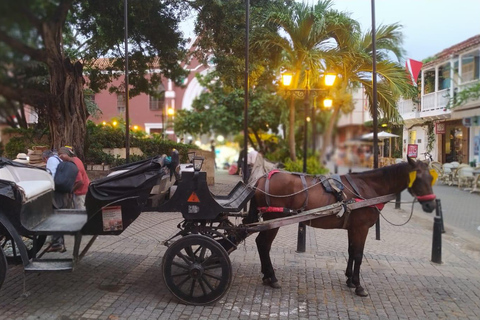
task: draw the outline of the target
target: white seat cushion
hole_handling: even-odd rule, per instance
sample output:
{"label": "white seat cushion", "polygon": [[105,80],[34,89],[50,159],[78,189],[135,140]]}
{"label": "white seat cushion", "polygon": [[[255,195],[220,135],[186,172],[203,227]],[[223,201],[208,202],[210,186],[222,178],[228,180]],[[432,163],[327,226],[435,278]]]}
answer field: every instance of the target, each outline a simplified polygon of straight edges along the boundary
{"label": "white seat cushion", "polygon": [[38,180],[36,181],[25,181],[17,182],[16,184],[21,187],[24,193],[25,197],[25,202],[27,202],[52,190],[53,190],[51,182],[47,180]]}

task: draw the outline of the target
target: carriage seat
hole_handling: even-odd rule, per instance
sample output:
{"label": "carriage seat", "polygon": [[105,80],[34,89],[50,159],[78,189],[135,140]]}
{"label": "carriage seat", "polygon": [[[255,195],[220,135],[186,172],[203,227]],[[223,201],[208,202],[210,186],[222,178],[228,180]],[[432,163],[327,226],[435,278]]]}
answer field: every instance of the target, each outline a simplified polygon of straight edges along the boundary
{"label": "carriage seat", "polygon": [[20,187],[24,196],[24,202],[28,202],[42,195],[54,190],[54,182],[52,176],[44,170],[26,167],[19,167],[8,165],[0,168],[0,179],[1,179],[13,182]]}

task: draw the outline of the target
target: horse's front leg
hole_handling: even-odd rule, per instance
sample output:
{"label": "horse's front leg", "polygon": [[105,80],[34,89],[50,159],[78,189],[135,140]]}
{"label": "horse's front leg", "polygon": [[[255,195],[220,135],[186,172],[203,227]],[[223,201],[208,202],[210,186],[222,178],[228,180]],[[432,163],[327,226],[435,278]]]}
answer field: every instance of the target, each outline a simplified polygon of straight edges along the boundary
{"label": "horse's front leg", "polygon": [[361,286],[360,281],[360,267],[362,263],[363,256],[364,246],[368,232],[368,227],[357,227],[355,228],[351,228],[348,230],[349,246],[349,260],[346,274],[348,279],[349,274],[347,274],[350,265],[350,273],[351,271],[351,260],[353,263],[353,274],[351,274],[351,286],[349,282],[347,278],[347,285],[350,287],[355,287],[355,291],[356,295],[364,297],[368,296],[368,292]]}
{"label": "horse's front leg", "polygon": [[354,248],[350,240],[350,236],[349,235],[348,244],[348,258],[347,267],[345,273],[345,277],[346,275],[347,279],[346,283],[349,288],[355,288],[355,286],[352,281],[353,273],[353,272],[354,253],[353,248]]}
{"label": "horse's front leg", "polygon": [[273,229],[260,232],[256,239],[257,248],[261,262],[261,271],[264,275],[262,280],[264,284],[269,285],[274,288],[280,288],[280,285],[276,277],[270,257],[270,252],[273,241],[275,238],[278,231],[278,228]]}

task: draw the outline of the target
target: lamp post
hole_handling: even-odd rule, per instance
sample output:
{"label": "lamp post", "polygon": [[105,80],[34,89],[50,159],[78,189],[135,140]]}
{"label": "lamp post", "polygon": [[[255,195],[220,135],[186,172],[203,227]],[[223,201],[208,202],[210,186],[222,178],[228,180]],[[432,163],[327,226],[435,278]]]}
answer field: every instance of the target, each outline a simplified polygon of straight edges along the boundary
{"label": "lamp post", "polygon": [[[304,103],[304,133],[303,156],[303,172],[306,173],[307,171],[307,163],[308,129],[308,116],[310,108],[310,96],[317,97],[325,97],[323,103],[324,107],[328,108],[331,107],[333,102],[330,98],[326,97],[327,89],[310,89],[310,71],[307,67],[306,72],[306,82],[305,89],[286,89],[288,93],[292,96],[292,99],[295,98],[303,99]],[[336,75],[330,72],[323,74],[325,81],[325,86],[329,87],[333,86],[336,79]],[[285,87],[290,86],[293,77],[292,74],[287,72],[282,74],[282,82]]]}
{"label": "lamp post", "polygon": [[[303,172],[307,174],[307,157],[308,135],[308,116],[310,108],[310,96],[318,97],[322,96],[326,96],[327,89],[310,89],[310,71],[307,67],[306,72],[306,82],[305,89],[287,89],[287,92],[291,95],[292,99],[297,98],[303,99],[304,103],[304,132],[303,155]],[[297,252],[305,252],[306,242],[306,226],[304,222],[300,222],[298,227],[297,246]],[[325,85],[329,87],[333,86],[337,75],[330,73],[324,73]],[[285,87],[290,86],[293,76],[289,73],[284,73],[282,76],[282,82]],[[332,103],[332,99],[326,98],[324,101],[324,107],[331,107]]]}

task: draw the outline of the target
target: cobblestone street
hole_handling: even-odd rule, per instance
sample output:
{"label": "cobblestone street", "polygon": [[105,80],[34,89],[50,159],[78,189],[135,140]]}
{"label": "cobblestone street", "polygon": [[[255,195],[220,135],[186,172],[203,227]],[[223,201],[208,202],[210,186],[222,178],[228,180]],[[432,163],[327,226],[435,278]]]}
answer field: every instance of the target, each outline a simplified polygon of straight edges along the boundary
{"label": "cobblestone street", "polygon": [[[346,286],[344,273],[347,257],[347,233],[342,230],[323,230],[307,228],[307,249],[305,253],[296,253],[297,224],[281,228],[272,248],[272,259],[283,288],[273,289],[262,284],[259,260],[253,234],[230,256],[233,269],[233,280],[229,292],[216,304],[204,307],[184,305],[171,295],[163,283],[161,265],[166,248],[161,242],[176,233],[181,217],[178,213],[144,212],[121,236],[100,236],[73,273],[24,274],[20,266],[8,269],[7,279],[0,291],[0,319],[246,319],[480,319],[480,239],[466,238],[448,232],[443,235],[442,264],[431,263],[433,215],[419,214],[416,209],[412,220],[402,227],[393,226],[384,219],[399,225],[410,217],[409,206],[402,206],[403,210],[395,210],[393,204],[388,204],[383,211],[380,241],[375,240],[375,229],[371,229],[367,241],[360,279],[370,295],[365,298],[358,297]],[[228,189],[230,177],[219,178],[214,190]],[[69,257],[72,249],[71,239],[67,238],[69,251],[63,254]]]}

